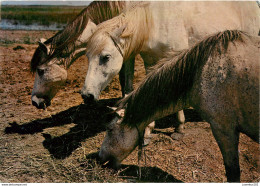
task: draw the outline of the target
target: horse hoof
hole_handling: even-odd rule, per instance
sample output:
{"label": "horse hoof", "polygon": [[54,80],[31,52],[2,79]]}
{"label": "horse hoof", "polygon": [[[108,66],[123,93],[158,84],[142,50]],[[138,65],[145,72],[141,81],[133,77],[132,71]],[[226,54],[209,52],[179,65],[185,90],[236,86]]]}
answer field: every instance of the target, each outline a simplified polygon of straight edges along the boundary
{"label": "horse hoof", "polygon": [[180,140],[184,137],[184,133],[179,133],[175,132],[171,134],[171,138],[175,140]]}
{"label": "horse hoof", "polygon": [[148,145],[149,145],[150,141],[151,143],[151,138],[145,138],[143,144],[144,147]]}
{"label": "horse hoof", "polygon": [[158,135],[156,134],[150,134],[149,136],[145,137],[144,138],[143,147],[147,146],[148,145],[149,145],[152,140],[152,138],[154,138]]}

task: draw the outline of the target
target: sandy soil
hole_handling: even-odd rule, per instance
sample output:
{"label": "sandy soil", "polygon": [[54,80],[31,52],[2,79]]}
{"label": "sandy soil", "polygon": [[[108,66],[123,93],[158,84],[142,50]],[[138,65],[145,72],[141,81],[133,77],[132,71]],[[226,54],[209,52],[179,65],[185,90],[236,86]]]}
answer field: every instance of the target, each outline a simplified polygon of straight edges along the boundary
{"label": "sandy soil", "polygon": [[[175,120],[172,116],[158,122],[154,137],[149,145],[145,148],[141,162],[142,178],[138,179],[137,149],[123,162],[123,167],[117,172],[99,165],[93,157],[99,149],[105,134],[105,119],[104,115],[110,111],[105,105],[113,105],[116,99],[121,97],[119,82],[117,76],[113,81],[103,92],[101,96],[100,106],[96,107],[92,106],[81,105],[82,101],[79,91],[82,86],[87,68],[87,59],[83,56],[74,63],[69,70],[69,76],[65,86],[52,101],[52,105],[46,111],[38,110],[32,106],[30,98],[34,80],[34,76],[29,72],[29,64],[39,38],[52,36],[55,32],[35,31],[6,31],[0,30],[0,151],[0,182],[225,182],[226,180],[222,157],[216,142],[212,135],[209,124],[200,119],[194,110],[189,109],[185,111],[187,123],[185,125],[185,136],[179,141],[171,139],[170,134],[175,128],[171,127]],[[240,156],[241,182],[260,182],[259,157],[259,145],[246,136],[241,134],[239,148]],[[138,59],[135,72],[135,86],[144,76],[144,70],[140,59]],[[14,50],[18,46],[23,49]]]}

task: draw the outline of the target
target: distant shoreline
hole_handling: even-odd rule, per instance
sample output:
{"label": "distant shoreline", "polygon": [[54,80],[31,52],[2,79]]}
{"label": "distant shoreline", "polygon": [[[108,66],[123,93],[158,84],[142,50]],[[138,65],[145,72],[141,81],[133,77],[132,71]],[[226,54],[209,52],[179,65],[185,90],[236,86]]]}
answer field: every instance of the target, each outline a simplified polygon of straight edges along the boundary
{"label": "distant shoreline", "polygon": [[92,1],[47,1],[49,0],[43,1],[16,1],[2,0],[1,3],[2,6],[11,5],[23,6],[21,5],[30,6],[39,6],[43,5],[48,6],[85,6],[89,5]]}
{"label": "distant shoreline", "polygon": [[72,6],[68,5],[64,6],[50,5],[5,5],[1,7],[1,19],[0,26],[2,29],[23,30],[61,30],[80,13],[83,9],[88,6]]}

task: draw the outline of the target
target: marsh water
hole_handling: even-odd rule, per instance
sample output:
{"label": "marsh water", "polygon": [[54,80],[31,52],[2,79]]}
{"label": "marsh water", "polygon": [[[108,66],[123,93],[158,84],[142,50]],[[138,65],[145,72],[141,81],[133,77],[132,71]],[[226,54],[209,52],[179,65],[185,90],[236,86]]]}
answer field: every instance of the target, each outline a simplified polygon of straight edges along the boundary
{"label": "marsh water", "polygon": [[15,21],[7,19],[1,19],[0,24],[0,29],[7,30],[62,30],[65,26],[67,24],[62,24],[52,23],[48,25],[43,25],[36,23],[28,24],[24,24],[18,21]]}

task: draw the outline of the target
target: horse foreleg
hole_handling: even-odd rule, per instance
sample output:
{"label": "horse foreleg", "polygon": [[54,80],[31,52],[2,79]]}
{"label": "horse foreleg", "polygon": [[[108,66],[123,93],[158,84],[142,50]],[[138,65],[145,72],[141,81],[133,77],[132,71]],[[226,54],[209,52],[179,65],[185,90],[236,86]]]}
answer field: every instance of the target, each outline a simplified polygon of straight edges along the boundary
{"label": "horse foreleg", "polygon": [[120,72],[119,74],[120,86],[121,84],[122,97],[124,97],[128,94],[133,91],[133,84],[134,72],[135,56],[133,56],[128,60],[124,62]]}
{"label": "horse foreleg", "polygon": [[148,125],[145,129],[144,134],[144,140],[143,145],[145,146],[149,144],[152,138],[153,137],[151,133],[152,133],[152,132],[155,127],[155,121],[154,121]]}
{"label": "horse foreleg", "polygon": [[176,130],[175,131],[182,134],[183,132],[184,134],[183,130],[184,128],[185,118],[184,111],[182,110],[177,113],[177,117],[179,124],[176,128]]}
{"label": "horse foreleg", "polygon": [[119,79],[121,87],[122,97],[125,97],[125,77],[126,79],[125,74],[125,64],[123,63],[122,67],[119,73]]}
{"label": "horse foreleg", "polygon": [[233,128],[229,128],[225,125],[226,126],[223,126],[211,124],[212,131],[215,138],[218,144],[222,154],[224,162],[226,173],[227,178],[227,182],[240,182],[240,172],[239,161],[238,150],[239,136],[239,132],[237,131]]}
{"label": "horse foreleg", "polygon": [[172,138],[175,140],[180,140],[184,135],[184,126],[185,120],[184,111],[182,110],[178,112],[177,115],[178,124],[175,128],[175,133],[174,131],[171,135],[171,139]]}

